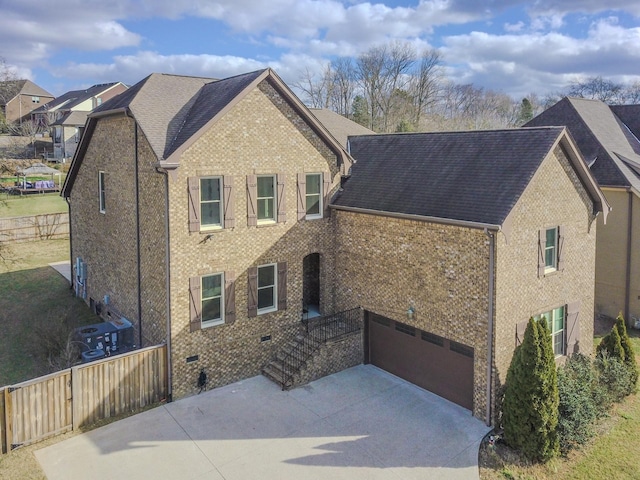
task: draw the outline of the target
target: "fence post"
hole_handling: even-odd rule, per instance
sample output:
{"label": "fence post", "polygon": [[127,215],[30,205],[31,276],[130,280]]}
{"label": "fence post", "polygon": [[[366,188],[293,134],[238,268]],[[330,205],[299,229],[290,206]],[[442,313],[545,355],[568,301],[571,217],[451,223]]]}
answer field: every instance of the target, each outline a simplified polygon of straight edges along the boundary
{"label": "fence post", "polygon": [[5,444],[4,449],[8,454],[11,450],[11,447],[13,438],[12,429],[12,423],[11,419],[12,415],[11,410],[11,395],[9,391],[9,387],[4,387],[4,410],[5,428],[4,432],[5,436]]}
{"label": "fence post", "polygon": [[0,454],[4,454],[8,453],[7,448],[6,426],[5,407],[5,388],[0,389]]}
{"label": "fence post", "polygon": [[72,431],[77,430],[81,425],[82,403],[81,385],[79,369],[78,365],[70,368],[71,382],[71,391],[72,413]]}

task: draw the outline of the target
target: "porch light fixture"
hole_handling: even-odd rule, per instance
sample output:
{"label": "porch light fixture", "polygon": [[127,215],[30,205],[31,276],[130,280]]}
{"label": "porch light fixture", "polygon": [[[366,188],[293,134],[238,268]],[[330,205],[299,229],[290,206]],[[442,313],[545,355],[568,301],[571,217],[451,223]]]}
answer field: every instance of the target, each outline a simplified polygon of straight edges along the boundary
{"label": "porch light fixture", "polygon": [[408,320],[413,320],[415,312],[413,305],[410,305],[407,311],[406,312]]}

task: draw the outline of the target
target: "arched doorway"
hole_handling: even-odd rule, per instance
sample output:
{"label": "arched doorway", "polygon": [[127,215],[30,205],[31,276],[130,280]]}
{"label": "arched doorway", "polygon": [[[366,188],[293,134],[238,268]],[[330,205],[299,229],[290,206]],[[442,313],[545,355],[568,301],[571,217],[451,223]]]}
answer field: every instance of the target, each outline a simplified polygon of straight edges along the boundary
{"label": "arched doorway", "polygon": [[320,315],[320,253],[312,253],[304,257],[303,262],[303,320]]}

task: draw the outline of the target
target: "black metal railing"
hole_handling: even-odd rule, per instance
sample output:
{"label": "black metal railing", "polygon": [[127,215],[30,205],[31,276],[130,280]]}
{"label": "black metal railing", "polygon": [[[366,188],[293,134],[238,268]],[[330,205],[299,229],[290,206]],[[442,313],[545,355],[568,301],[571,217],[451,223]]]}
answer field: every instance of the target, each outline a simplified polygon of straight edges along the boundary
{"label": "black metal railing", "polygon": [[305,330],[302,338],[295,343],[290,351],[281,360],[283,376],[282,383],[283,389],[292,386],[294,377],[320,347],[328,341],[350,333],[362,330],[362,309],[359,307],[329,315],[309,319],[305,323]]}

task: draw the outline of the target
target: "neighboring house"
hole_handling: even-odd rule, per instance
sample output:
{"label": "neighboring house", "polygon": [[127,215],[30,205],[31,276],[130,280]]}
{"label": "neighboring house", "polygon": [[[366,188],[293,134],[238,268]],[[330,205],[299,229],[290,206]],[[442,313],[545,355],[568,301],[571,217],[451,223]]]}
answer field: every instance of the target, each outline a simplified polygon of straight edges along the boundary
{"label": "neighboring house", "polygon": [[337,118],[308,110],[271,69],[219,80],[154,73],[91,114],[62,192],[70,204],[71,245],[76,293],[104,316],[121,315],[134,323],[138,345],[169,344],[171,394],[176,398],[197,392],[198,373],[205,369],[211,388],[269,371],[275,376],[285,360],[277,354],[304,341],[314,316],[348,319],[340,313],[357,311],[365,330],[338,338],[308,361],[297,382],[366,361],[375,364],[469,408],[475,415],[492,423],[497,391],[527,318],[546,313],[553,318],[554,348],[559,358],[576,351],[591,352],[596,215],[608,205],[563,127],[506,131],[345,137],[345,132],[364,132],[354,125]]}
{"label": "neighboring house", "polygon": [[599,221],[597,239],[595,313],[615,317],[622,311],[628,324],[632,326],[632,317],[640,317],[640,140],[640,105],[609,106],[598,100],[566,97],[530,121],[526,126],[557,125],[566,125],[613,209],[605,226]]}
{"label": "neighboring house", "polygon": [[32,111],[52,101],[55,97],[48,92],[29,80],[12,80],[0,82],[0,107],[7,123],[21,123],[25,120],[29,120]]}
{"label": "neighboring house", "polygon": [[72,158],[74,154],[82,133],[88,114],[103,103],[125,91],[128,87],[119,81],[111,83],[99,84],[84,90],[69,91],[47,104],[33,111],[32,116],[37,123],[50,128],[53,141],[53,158],[58,160],[65,161]]}

